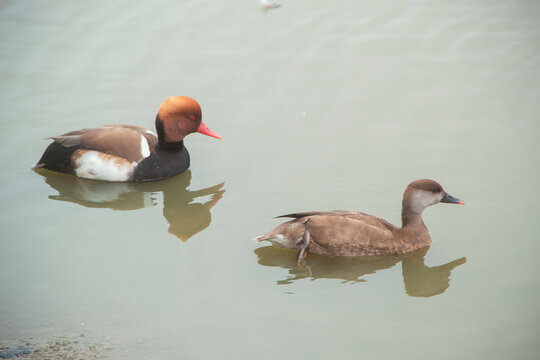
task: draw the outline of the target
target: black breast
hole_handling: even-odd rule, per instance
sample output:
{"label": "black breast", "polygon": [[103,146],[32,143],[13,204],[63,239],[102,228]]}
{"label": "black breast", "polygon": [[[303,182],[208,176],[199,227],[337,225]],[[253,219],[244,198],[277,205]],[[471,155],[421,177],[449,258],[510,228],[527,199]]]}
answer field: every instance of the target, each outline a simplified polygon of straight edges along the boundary
{"label": "black breast", "polygon": [[163,179],[182,173],[188,169],[190,164],[190,158],[187,150],[184,146],[182,142],[174,144],[176,146],[160,146],[163,144],[159,144],[150,155],[139,163],[134,172],[132,180],[135,181],[147,181]]}

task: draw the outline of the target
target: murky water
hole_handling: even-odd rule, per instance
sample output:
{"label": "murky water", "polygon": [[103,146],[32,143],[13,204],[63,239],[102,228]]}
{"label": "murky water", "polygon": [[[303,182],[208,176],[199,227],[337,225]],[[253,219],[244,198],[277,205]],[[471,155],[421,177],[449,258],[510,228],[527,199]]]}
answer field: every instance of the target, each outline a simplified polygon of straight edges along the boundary
{"label": "murky water", "polygon": [[[257,1],[205,1],[37,2],[5,1],[0,4],[0,162],[0,345],[13,346],[31,339],[47,344],[60,336],[104,345],[111,359],[193,359],[454,358],[532,359],[540,353],[539,186],[540,182],[540,5],[536,2],[418,2],[402,4],[360,1],[283,1],[281,8],[262,12]],[[192,160],[190,172],[165,181],[143,184],[103,184],[54,173],[30,171],[48,142],[43,138],[76,129],[111,123],[130,123],[151,128],[160,101],[170,95],[190,95],[202,104],[205,123],[225,138],[221,141],[193,134],[186,141]],[[411,180],[428,177],[438,180],[450,194],[466,200],[465,208],[443,204],[427,209],[423,217],[434,240],[430,248],[406,256],[365,259],[341,259],[309,255],[304,267],[296,267],[294,253],[255,243],[250,239],[279,224],[274,216],[295,211],[345,209],[369,212],[399,225],[402,190]]]}

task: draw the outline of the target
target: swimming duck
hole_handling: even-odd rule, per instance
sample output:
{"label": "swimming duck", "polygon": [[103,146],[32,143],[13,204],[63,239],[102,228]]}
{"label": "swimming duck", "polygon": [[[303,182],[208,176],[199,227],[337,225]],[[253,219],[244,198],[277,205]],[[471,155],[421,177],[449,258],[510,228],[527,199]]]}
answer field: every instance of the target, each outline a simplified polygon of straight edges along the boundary
{"label": "swimming duck", "polygon": [[347,211],[313,212],[294,213],[277,217],[289,217],[294,219],[278,226],[274,230],[253,239],[257,241],[270,241],[274,246],[289,248],[298,250],[298,263],[306,257],[308,252],[322,255],[349,256],[393,255],[410,252],[427,246],[432,242],[429,233],[422,219],[422,213],[425,208],[440,202],[465,205],[463,201],[452,196],[445,192],[440,184],[433,180],[422,179],[411,182],[404,191],[402,205],[402,227],[397,227],[382,218],[360,212]]}
{"label": "swimming duck", "polygon": [[184,137],[191,133],[197,132],[220,139],[219,135],[209,130],[202,121],[202,113],[200,105],[194,99],[184,96],[174,96],[166,99],[160,106],[155,122],[157,137],[153,132],[142,127],[131,125],[110,125],[74,131],[50,138],[54,141],[49,145],[33,169],[44,168],[55,171],[73,174],[83,178],[108,181],[146,181],[162,179],[179,174],[187,170],[190,164],[189,154],[183,143]]}

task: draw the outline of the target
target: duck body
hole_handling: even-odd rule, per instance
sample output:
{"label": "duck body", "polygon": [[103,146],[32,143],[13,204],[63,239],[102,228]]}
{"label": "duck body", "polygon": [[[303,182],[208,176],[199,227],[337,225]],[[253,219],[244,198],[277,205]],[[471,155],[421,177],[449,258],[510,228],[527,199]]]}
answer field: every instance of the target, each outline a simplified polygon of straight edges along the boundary
{"label": "duck body", "polygon": [[431,238],[421,216],[423,210],[428,206],[441,202],[464,204],[461,200],[455,198],[446,193],[439,184],[432,180],[418,180],[411,183],[405,191],[403,199],[402,216],[402,227],[398,227],[381,218],[361,212],[347,211],[312,212],[297,213],[285,215],[278,217],[290,217],[294,219],[280,225],[268,233],[255,238],[256,241],[268,241],[276,246],[299,250],[299,261],[303,259],[308,252],[322,255],[345,256],[359,256],[392,255],[407,253],[428,246],[431,242]]}
{"label": "duck body", "polygon": [[166,99],[161,106],[155,121],[157,134],[142,127],[131,125],[107,125],[99,127],[74,131],[58,136],[52,137],[53,142],[48,147],[34,168],[44,168],[55,171],[73,174],[79,177],[107,181],[146,181],[162,179],[182,173],[190,167],[190,156],[182,141],[188,133],[197,132],[219,138],[220,136],[212,132],[202,122],[201,108],[196,101],[187,97],[179,96]]}
{"label": "duck body", "polygon": [[406,253],[427,246],[431,243],[431,239],[423,222],[416,229],[402,229],[393,225],[382,218],[360,212],[346,211],[329,211],[327,212],[310,212],[285,215],[279,217],[293,217],[294,219],[279,226],[275,229],[276,237],[260,240],[267,240],[279,247],[293,248],[299,250],[303,247],[302,238],[305,231],[309,231],[310,237],[309,252],[322,255],[347,256],[357,256],[390,255]]}

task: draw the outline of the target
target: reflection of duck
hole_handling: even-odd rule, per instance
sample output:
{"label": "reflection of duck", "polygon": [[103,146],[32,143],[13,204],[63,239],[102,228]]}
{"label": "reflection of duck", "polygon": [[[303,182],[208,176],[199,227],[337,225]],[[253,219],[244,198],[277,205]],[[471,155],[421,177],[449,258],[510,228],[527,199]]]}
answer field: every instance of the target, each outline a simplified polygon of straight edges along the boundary
{"label": "reflection of duck", "polygon": [[[114,183],[89,180],[51,171],[40,169],[39,174],[43,176],[47,184],[57,191],[59,195],[49,195],[51,199],[76,203],[86,207],[101,208],[107,208],[115,210],[133,210],[157,205],[157,194],[162,191],[164,204],[163,213],[170,225],[169,232],[183,241],[187,241],[192,236],[208,227],[211,222],[211,215],[210,210],[222,197],[225,190],[223,190],[224,183],[203,189],[192,191],[187,189],[190,185],[192,176],[190,169],[178,176],[158,182],[130,183]],[[200,197],[211,197],[203,203],[194,201]]]}
{"label": "reflection of duck", "polygon": [[424,264],[424,258],[429,246],[408,254],[387,256],[351,257],[341,257],[317,255],[313,254],[300,265],[297,262],[295,251],[269,246],[255,249],[259,264],[263,265],[288,269],[291,276],[283,280],[277,281],[278,284],[288,284],[301,279],[308,278],[312,280],[321,279],[340,279],[346,282],[365,282],[362,276],[375,273],[380,270],[389,269],[401,261],[402,265],[403,280],[406,292],[409,296],[420,297],[427,297],[443,293],[449,286],[449,280],[451,272],[454,268],[466,262],[466,258],[461,258],[440,266],[429,267]]}
{"label": "reflection of duck", "polygon": [[[167,186],[163,189],[164,195],[164,203],[163,214],[171,226],[168,231],[183,241],[187,241],[188,239],[209,226],[211,221],[211,215],[210,210],[222,197],[225,190],[223,190],[224,182],[204,189],[194,191],[186,190],[190,183],[191,177],[191,173],[188,169],[186,176],[182,173],[182,177],[188,179],[187,183],[185,187],[175,186]],[[197,197],[210,197],[206,202],[193,202]],[[166,185],[171,181],[165,181]]]}

